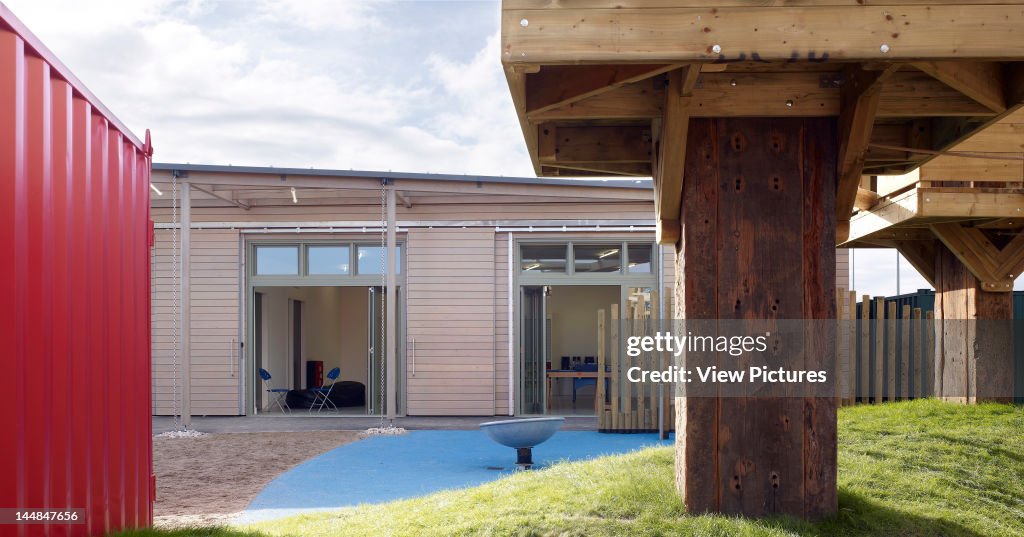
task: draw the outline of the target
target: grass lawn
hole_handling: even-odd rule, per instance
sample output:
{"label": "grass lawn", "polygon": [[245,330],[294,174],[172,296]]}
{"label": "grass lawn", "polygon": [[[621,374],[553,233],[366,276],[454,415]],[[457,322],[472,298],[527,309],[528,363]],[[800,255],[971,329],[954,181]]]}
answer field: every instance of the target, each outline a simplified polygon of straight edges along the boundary
{"label": "grass lawn", "polygon": [[369,535],[563,535],[574,536],[623,535],[752,535],[1003,536],[1024,535],[1024,407],[1001,405],[962,406],[929,401],[843,408],[839,417],[839,516],[813,524],[790,519],[749,520],[715,516],[687,516],[674,491],[672,449],[658,448],[585,462],[559,464],[541,471],[520,473],[479,487],[439,493],[420,498],[272,521],[240,529],[207,529],[127,532],[124,536],[175,536],[248,537],[258,535],[328,536]]}

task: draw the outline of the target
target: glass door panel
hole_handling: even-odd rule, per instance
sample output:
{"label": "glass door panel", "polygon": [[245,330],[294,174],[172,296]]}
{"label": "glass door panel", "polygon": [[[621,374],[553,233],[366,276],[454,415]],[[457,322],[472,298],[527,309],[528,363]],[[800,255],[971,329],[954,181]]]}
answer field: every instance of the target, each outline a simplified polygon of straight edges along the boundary
{"label": "glass door panel", "polygon": [[523,286],[521,293],[522,314],[521,357],[521,375],[522,413],[527,414],[543,414],[546,410],[546,366],[548,355],[545,288],[541,286]]}

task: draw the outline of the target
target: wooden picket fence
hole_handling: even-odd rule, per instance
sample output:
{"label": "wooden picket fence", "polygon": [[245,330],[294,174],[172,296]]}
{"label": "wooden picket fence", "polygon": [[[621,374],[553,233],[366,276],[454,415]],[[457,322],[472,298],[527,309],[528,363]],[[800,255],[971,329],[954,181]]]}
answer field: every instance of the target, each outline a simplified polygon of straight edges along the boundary
{"label": "wooden picket fence", "polygon": [[842,405],[913,399],[930,396],[933,390],[931,366],[933,362],[935,337],[933,311],[915,307],[902,298],[892,299],[863,295],[858,303],[857,292],[838,289],[837,294],[837,371],[840,376],[838,402]]}
{"label": "wooden picket fence", "polygon": [[[642,336],[652,332],[652,323],[657,322],[654,307],[658,302],[657,290],[648,288],[633,288],[628,295],[624,322],[620,324],[618,304],[610,304],[607,310],[601,309],[597,311],[598,339],[598,357],[597,398],[599,430],[605,432],[633,433],[658,431],[659,398],[661,400],[664,423],[668,430],[674,430],[674,399],[671,385],[665,385],[660,389],[650,384],[640,384],[628,382],[624,373],[636,365],[648,370],[655,369],[664,370],[671,362],[669,357],[663,353],[645,353],[638,357],[631,357],[623,351],[623,338],[633,335]],[[629,330],[630,334],[620,334],[620,330]]]}
{"label": "wooden picket fence", "polygon": [[[840,378],[836,385],[838,405],[847,405],[911,399],[930,396],[933,390],[931,365],[933,361],[934,337],[933,310],[907,304],[907,296],[891,298],[863,295],[859,303],[856,291],[838,289],[837,296],[836,371]],[[649,432],[658,430],[658,405],[661,398],[666,430],[674,430],[675,414],[673,387],[667,384],[660,392],[655,386],[627,382],[624,376],[629,367],[638,366],[644,369],[665,369],[672,360],[666,353],[644,353],[638,357],[630,357],[624,350],[623,342],[629,335],[645,335],[654,332],[653,305],[657,303],[657,290],[639,290],[631,294],[621,323],[618,303],[597,311],[598,363],[596,394],[598,410],[599,430],[603,432]],[[619,334],[626,329],[631,334]]]}

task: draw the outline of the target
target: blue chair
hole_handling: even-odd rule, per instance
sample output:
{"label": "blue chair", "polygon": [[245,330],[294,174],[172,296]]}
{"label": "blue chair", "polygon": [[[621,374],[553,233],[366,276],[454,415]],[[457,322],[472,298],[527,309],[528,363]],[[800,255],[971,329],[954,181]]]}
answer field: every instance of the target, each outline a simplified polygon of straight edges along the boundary
{"label": "blue chair", "polygon": [[283,413],[285,413],[291,410],[287,403],[287,393],[290,391],[286,388],[274,388],[271,382],[272,376],[266,369],[260,368],[259,373],[266,390],[272,397],[272,402],[270,406],[277,405]]}
{"label": "blue chair", "polygon": [[[572,402],[576,403],[577,389],[588,386],[595,386],[596,390],[597,378],[573,378],[573,389]],[[574,368],[575,371],[586,372],[596,372],[598,369],[596,363],[586,363],[582,364],[577,364]]]}
{"label": "blue chair", "polygon": [[335,367],[327,373],[326,378],[331,384],[327,387],[312,388],[311,390],[314,394],[315,399],[309,410],[311,414],[314,406],[319,413],[326,405],[337,411],[337,406],[330,400],[330,396],[337,379],[340,375],[340,367]]}

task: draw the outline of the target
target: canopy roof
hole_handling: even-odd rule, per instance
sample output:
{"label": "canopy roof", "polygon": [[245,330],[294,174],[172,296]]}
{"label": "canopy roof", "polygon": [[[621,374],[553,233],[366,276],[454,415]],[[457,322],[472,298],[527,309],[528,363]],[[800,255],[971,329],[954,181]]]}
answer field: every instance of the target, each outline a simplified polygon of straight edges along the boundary
{"label": "canopy roof", "polygon": [[504,0],[502,18],[502,60],[535,171],[542,176],[620,175],[654,177],[659,221],[678,221],[684,150],[690,117],[763,117],[838,116],[840,182],[837,203],[839,225],[850,220],[862,175],[894,175],[909,172],[1008,116],[1024,101],[1024,2],[918,2],[914,0],[827,0],[822,2],[734,0],[714,3],[679,0]]}

